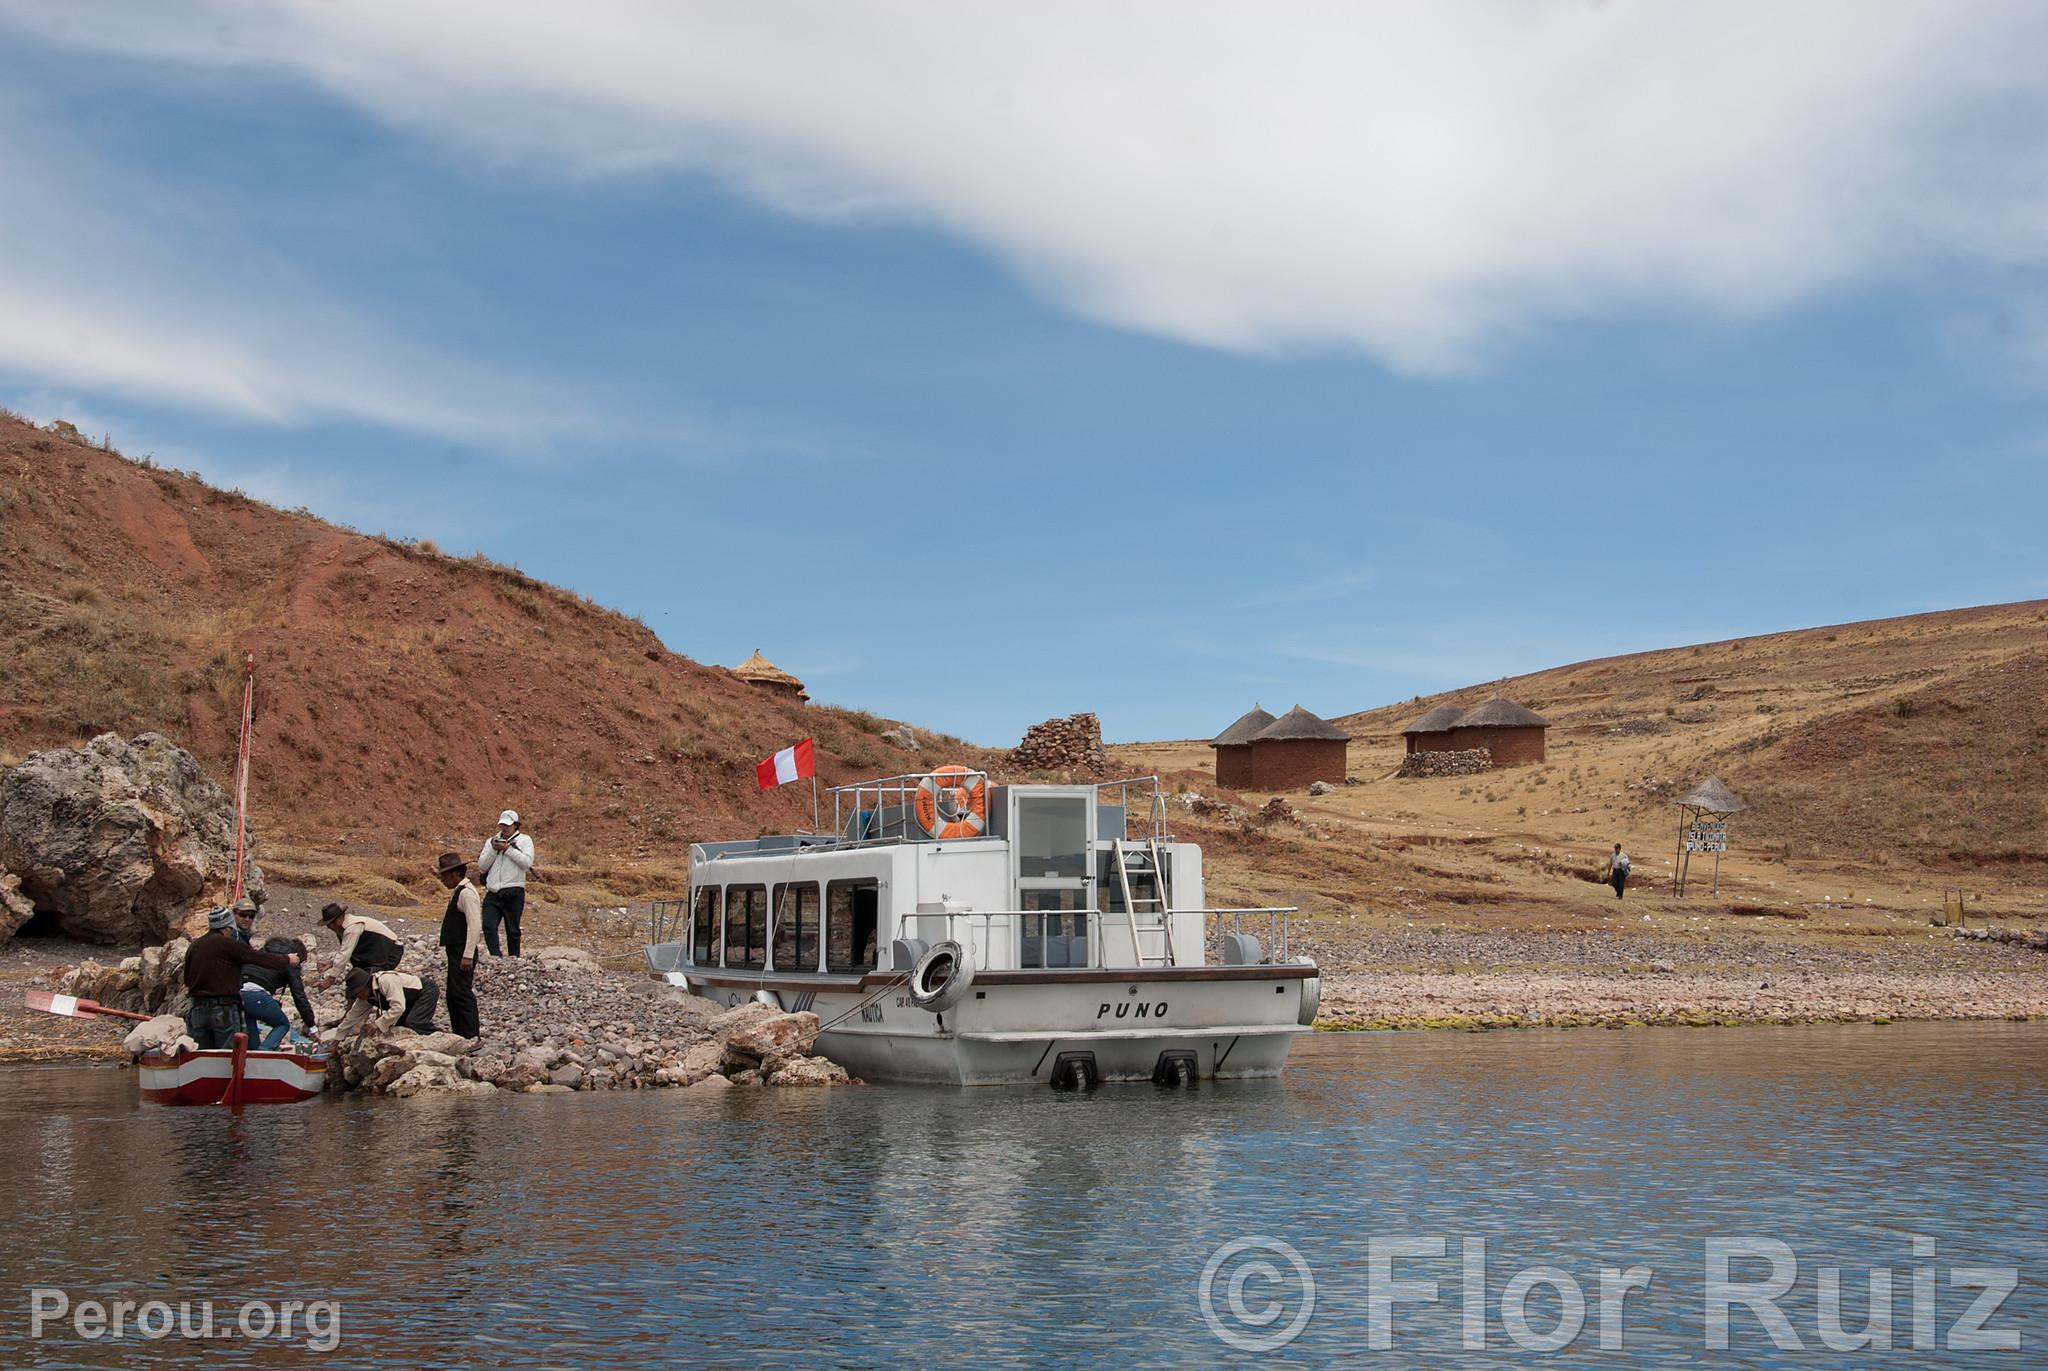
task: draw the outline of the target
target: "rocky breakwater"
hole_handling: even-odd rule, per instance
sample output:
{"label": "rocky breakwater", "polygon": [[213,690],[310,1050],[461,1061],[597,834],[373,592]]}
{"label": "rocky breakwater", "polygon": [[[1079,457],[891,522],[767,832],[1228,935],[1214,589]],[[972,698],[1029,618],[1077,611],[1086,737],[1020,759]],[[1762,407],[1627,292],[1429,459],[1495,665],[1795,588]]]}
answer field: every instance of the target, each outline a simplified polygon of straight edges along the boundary
{"label": "rocky breakwater", "polygon": [[1408,754],[1404,758],[1396,775],[1400,778],[1430,778],[1478,774],[1492,769],[1490,749],[1483,748],[1449,751],[1425,751]]}
{"label": "rocky breakwater", "polygon": [[1007,765],[1020,770],[1071,773],[1099,776],[1106,772],[1108,764],[1102,741],[1099,719],[1093,712],[1082,712],[1060,719],[1049,720],[1030,727],[1017,747],[1006,756]]}
{"label": "rocky breakwater", "polygon": [[[39,910],[53,915],[63,934],[95,944],[158,943],[183,931],[208,898],[224,901],[234,850],[234,806],[226,791],[205,776],[193,755],[158,733],[144,733],[129,741],[106,733],[80,747],[41,751],[0,772],[0,938],[10,937]],[[261,900],[263,873],[251,862],[245,888]]]}

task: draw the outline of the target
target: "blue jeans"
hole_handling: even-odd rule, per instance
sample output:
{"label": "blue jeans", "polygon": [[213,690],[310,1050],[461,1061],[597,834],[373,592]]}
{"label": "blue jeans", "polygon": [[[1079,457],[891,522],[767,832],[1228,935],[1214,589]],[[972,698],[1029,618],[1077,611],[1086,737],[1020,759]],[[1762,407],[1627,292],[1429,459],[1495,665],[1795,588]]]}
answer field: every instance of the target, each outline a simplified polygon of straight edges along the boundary
{"label": "blue jeans", "polygon": [[244,1017],[248,1024],[252,1039],[256,1037],[255,1026],[260,1024],[269,1026],[270,1031],[250,1045],[257,1050],[275,1050],[288,1034],[290,1026],[288,1019],[275,997],[263,990],[245,985],[241,991],[241,1001]]}

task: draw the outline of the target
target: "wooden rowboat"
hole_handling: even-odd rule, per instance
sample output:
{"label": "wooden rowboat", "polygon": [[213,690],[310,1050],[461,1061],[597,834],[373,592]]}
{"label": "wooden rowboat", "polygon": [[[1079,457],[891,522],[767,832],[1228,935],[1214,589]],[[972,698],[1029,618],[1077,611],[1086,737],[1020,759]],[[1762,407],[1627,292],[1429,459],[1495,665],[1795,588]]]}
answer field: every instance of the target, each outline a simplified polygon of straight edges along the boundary
{"label": "wooden rowboat", "polygon": [[292,1103],[312,1098],[325,1090],[328,1056],[298,1052],[249,1050],[245,1035],[237,1034],[233,1048],[145,1054],[137,1059],[144,1098],[159,1103],[176,1105],[225,1103],[230,1105]]}

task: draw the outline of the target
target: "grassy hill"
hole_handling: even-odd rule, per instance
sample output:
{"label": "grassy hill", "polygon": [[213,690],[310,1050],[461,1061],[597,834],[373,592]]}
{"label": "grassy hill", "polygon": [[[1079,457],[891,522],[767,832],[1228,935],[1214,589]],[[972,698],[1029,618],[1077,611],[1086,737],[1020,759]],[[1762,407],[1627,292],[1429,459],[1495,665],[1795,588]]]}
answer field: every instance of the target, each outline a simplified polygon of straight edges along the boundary
{"label": "grassy hill", "polygon": [[[596,898],[679,889],[688,841],[809,824],[809,787],[757,792],[753,763],[804,736],[816,736],[822,782],[908,769],[914,758],[878,741],[889,722],[855,711],[773,700],[718,669],[668,651],[646,625],[481,557],[452,557],[429,545],[375,537],[288,512],[0,414],[0,650],[9,666],[0,704],[0,762],[106,731],[160,730],[193,750],[221,779],[232,771],[244,652],[257,656],[258,709],[250,804],[272,874],[336,886],[374,904],[407,905],[433,888],[422,872],[441,848],[474,849],[502,807],[518,808],[542,843],[544,890]],[[925,734],[950,759],[977,762],[979,751]]]}
{"label": "grassy hill", "polygon": [[[1325,798],[1289,797],[1324,840],[1301,838],[1291,825],[1272,829],[1265,865],[1293,873],[1312,904],[1329,910],[1344,889],[1353,903],[1404,912],[1499,910],[1503,919],[1612,920],[1612,898],[1586,880],[1614,840],[1628,844],[1645,897],[1667,888],[1676,844],[1675,796],[1703,776],[1717,773],[1753,807],[1733,820],[1721,903],[1789,915],[1891,912],[1920,927],[1947,887],[1962,887],[1982,909],[2022,914],[2048,910],[2039,886],[2048,852],[2048,602],[2034,601],[1842,625],[1589,661],[1344,715],[1335,721],[1352,733],[1350,771],[1360,782]],[[1546,763],[1463,778],[1396,780],[1405,723],[1441,702],[1467,706],[1503,693],[1551,720]],[[1186,788],[1214,793],[1212,753],[1199,739],[1113,748],[1120,766],[1162,770]]]}

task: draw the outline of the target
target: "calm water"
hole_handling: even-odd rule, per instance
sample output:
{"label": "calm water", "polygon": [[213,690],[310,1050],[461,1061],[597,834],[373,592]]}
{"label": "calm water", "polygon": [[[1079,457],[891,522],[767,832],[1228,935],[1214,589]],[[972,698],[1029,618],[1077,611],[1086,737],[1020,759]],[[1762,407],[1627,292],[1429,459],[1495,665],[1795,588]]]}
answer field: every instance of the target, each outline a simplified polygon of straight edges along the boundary
{"label": "calm water", "polygon": [[[1367,1359],[1374,1239],[1441,1236],[1447,1259],[1403,1259],[1394,1276],[1444,1282],[1442,1303],[1400,1306],[1384,1365],[2039,1365],[2048,1362],[2048,1308],[2038,1284],[2048,1240],[2044,1179],[2048,1031],[2006,1025],[1318,1036],[1301,1042],[1286,1080],[1174,1094],[1124,1086],[1090,1095],[875,1087],[834,1091],[664,1092],[431,1103],[341,1098],[244,1114],[142,1105],[125,1070],[31,1069],[0,1071],[0,1143],[10,1182],[0,1203],[0,1366],[190,1365],[200,1349],[180,1338],[85,1341],[65,1317],[30,1340],[31,1287],[60,1287],[71,1301],[214,1298],[223,1325],[246,1299],[339,1301],[339,1347],[316,1358],[300,1343],[214,1341],[212,1364],[515,1367],[680,1363],[748,1365],[1137,1364],[1246,1361],[1204,1323],[1197,1292],[1210,1253],[1240,1236],[1273,1237],[1295,1249],[1317,1282],[1313,1318],[1276,1360],[1315,1365]],[[1702,1243],[1718,1234],[1782,1239],[1800,1261],[1797,1285],[1779,1304],[1807,1350],[1780,1351],[1739,1307],[1728,1353],[1705,1350]],[[1946,1284],[1953,1266],[2017,1266],[2020,1286],[1988,1327],[2023,1337],[2021,1352],[1911,1351],[1913,1234],[1936,1241],[1938,1341],[1973,1297]],[[1502,1319],[1501,1295],[1517,1271],[1542,1263],[1575,1278],[1591,1306],[1579,1341],[1546,1359],[1517,1346]],[[1847,1267],[1844,1322],[1862,1328],[1867,1269],[1895,1269],[1893,1352],[1829,1352],[1817,1333],[1817,1268]],[[1262,1254],[1247,1251],[1220,1266],[1210,1300],[1224,1326],[1255,1337],[1289,1325],[1301,1290],[1284,1254],[1241,1282],[1240,1310],[1281,1309],[1262,1326],[1231,1313],[1231,1275]],[[1487,1241],[1486,1350],[1459,1347],[1462,1242]],[[1624,1307],[1621,1352],[1599,1348],[1599,1268],[1637,1265],[1655,1275]],[[1526,1331],[1540,1337],[1561,1310],[1554,1288],[1530,1296]]]}

